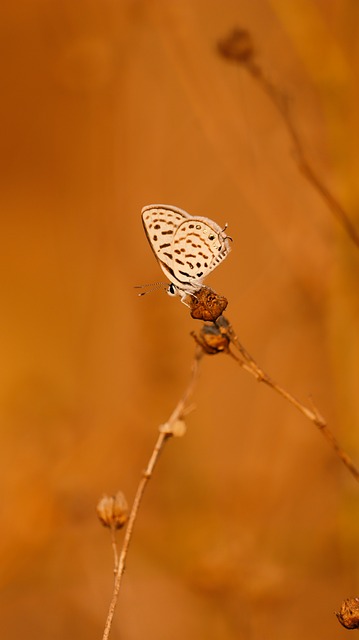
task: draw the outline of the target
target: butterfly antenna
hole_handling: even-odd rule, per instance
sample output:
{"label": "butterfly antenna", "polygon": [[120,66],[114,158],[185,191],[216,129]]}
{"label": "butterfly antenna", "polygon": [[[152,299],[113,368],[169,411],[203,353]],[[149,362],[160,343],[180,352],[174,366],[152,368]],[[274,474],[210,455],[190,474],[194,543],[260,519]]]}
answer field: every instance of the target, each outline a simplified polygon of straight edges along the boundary
{"label": "butterfly antenna", "polygon": [[167,288],[167,287],[166,283],[161,282],[157,282],[155,283],[151,283],[140,285],[135,285],[134,288],[141,289],[149,288],[148,289],[147,291],[143,291],[140,293],[138,293],[138,296],[143,296],[159,288]]}
{"label": "butterfly antenna", "polygon": [[[221,233],[224,233],[228,226],[228,223],[226,223],[224,227],[221,231]],[[231,236],[227,235],[226,234],[225,238],[231,240],[233,243],[233,238]]]}

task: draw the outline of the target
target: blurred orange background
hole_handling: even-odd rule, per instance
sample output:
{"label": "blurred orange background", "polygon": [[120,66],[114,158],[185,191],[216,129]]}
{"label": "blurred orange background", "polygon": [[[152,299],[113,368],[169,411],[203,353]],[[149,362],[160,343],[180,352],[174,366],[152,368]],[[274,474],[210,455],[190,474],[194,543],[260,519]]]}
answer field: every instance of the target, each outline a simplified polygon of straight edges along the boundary
{"label": "blurred orange background", "polygon": [[[318,194],[298,171],[283,120],[255,80],[242,69],[219,58],[215,44],[236,26],[250,30],[261,66],[272,82],[289,97],[292,113],[308,159],[359,228],[358,138],[359,5],[356,0],[176,0],[68,1],[20,0],[1,7],[2,147],[0,204],[1,218],[1,467],[1,625],[3,638],[100,639],[111,594],[113,575],[110,537],[97,521],[95,507],[102,494],[124,490],[130,503],[162,423],[167,419],[187,383],[194,347],[190,332],[201,328],[181,303],[159,291],[139,299],[133,286],[163,279],[142,229],[140,211],[143,205],[162,201],[227,224],[234,241],[231,255],[207,281],[230,301],[226,314],[247,349],[274,379],[305,403],[314,402],[348,452],[359,461],[358,327],[359,307],[358,287],[359,253]],[[258,384],[224,355],[205,359],[185,438],[170,441],[152,478],[138,518],[112,634],[113,638],[291,639],[343,638],[346,633],[333,616],[344,598],[358,594],[359,489],[312,424],[268,388]]]}

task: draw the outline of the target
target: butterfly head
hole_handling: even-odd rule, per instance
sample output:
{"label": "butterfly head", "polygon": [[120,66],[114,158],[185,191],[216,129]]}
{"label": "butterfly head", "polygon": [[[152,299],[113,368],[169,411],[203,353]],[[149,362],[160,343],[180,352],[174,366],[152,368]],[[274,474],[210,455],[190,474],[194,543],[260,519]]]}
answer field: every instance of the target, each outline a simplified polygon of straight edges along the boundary
{"label": "butterfly head", "polygon": [[172,283],[171,283],[166,290],[169,296],[174,296],[178,295],[178,290],[176,286]]}
{"label": "butterfly head", "polygon": [[233,239],[225,233],[225,231],[228,225],[226,224],[223,229],[217,224],[211,221],[210,225],[204,225],[203,228],[202,233],[208,247],[213,253],[215,255],[221,254],[224,258],[228,254],[230,250],[230,246],[228,240],[234,241]]}

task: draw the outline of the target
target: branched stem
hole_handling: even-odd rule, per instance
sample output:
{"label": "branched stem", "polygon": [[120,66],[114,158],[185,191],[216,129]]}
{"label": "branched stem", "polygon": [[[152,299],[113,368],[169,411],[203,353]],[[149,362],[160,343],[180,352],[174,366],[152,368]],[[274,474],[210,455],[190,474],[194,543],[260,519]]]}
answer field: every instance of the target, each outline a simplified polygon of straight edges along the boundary
{"label": "branched stem", "polygon": [[165,425],[161,425],[159,434],[146,468],[143,473],[137,489],[129,517],[119,558],[115,573],[115,577],[113,591],[103,635],[102,640],[107,640],[109,636],[117,603],[125,567],[126,559],[134,528],[138,512],[146,486],[152,475],[160,454],[163,449],[166,442],[174,433],[172,429],[175,423],[182,418],[183,418],[186,412],[186,405],[195,388],[198,379],[200,362],[203,354],[203,350],[197,346],[192,366],[189,381],[185,390]]}

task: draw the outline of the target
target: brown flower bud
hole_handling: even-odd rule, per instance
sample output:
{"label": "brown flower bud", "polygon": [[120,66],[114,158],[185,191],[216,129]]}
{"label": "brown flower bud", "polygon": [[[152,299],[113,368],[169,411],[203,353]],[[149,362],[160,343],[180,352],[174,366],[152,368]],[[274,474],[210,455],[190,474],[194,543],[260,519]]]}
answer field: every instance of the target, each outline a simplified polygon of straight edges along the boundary
{"label": "brown flower bud", "polygon": [[128,518],[128,507],[127,502],[123,493],[120,491],[113,496],[104,495],[98,503],[96,508],[98,517],[100,521],[104,526],[115,529],[119,529],[123,527]]}
{"label": "brown flower bud", "polygon": [[225,38],[218,43],[218,48],[219,52],[223,57],[241,63],[245,63],[253,58],[254,54],[254,49],[251,37],[248,31],[240,28],[236,28]]}
{"label": "brown flower bud", "polygon": [[228,303],[226,298],[218,295],[218,294],[208,287],[203,287],[198,291],[196,291],[195,295],[192,295],[190,304],[191,314],[192,318],[207,321],[215,322],[227,307]]}
{"label": "brown flower bud", "polygon": [[198,335],[192,332],[193,337],[206,353],[210,355],[228,351],[230,342],[229,331],[229,324],[224,316],[220,316],[215,324],[204,324],[201,329],[200,333]]}

